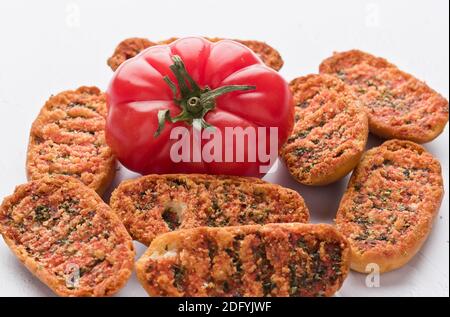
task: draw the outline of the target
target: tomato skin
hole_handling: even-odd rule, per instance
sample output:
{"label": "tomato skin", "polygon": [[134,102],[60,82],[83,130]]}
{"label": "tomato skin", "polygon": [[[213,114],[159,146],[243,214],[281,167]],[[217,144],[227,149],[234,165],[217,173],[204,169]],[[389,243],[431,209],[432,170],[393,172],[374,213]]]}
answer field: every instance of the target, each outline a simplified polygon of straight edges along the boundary
{"label": "tomato skin", "polygon": [[[168,109],[173,118],[182,111],[174,101],[174,96],[164,77],[168,76],[176,85],[177,81],[169,67],[173,64],[172,56],[176,55],[180,56],[189,74],[201,88],[208,87],[212,90],[227,85],[247,85],[256,86],[255,90],[230,92],[216,98],[215,108],[204,115],[204,120],[224,135],[225,127],[268,127],[278,127],[278,150],[292,132],[294,121],[294,113],[293,100],[287,83],[277,72],[265,66],[262,62],[251,50],[239,43],[228,40],[212,43],[202,38],[184,38],[167,45],[151,47],[121,65],[114,74],[107,91],[108,114],[106,125],[106,140],[121,163],[130,170],[143,174],[182,173],[201,173],[263,177],[259,166],[268,164],[257,159],[256,162],[225,162],[225,152],[247,153],[250,145],[246,143],[243,147],[223,148],[223,162],[173,162],[170,156],[170,150],[177,140],[170,140],[171,129],[178,126],[189,129],[191,136],[193,128],[185,122],[166,122],[159,136],[154,135],[158,128],[158,111]],[[267,132],[265,147],[268,152],[269,128]],[[206,144],[209,140],[203,140],[202,145]]]}

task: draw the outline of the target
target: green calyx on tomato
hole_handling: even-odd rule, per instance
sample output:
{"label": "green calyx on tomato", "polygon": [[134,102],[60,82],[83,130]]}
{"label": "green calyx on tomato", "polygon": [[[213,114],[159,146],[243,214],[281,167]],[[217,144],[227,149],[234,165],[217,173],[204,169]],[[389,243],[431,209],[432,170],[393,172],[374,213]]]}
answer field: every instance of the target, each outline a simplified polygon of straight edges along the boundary
{"label": "green calyx on tomato", "polygon": [[243,85],[230,85],[224,86],[211,90],[208,86],[201,88],[189,74],[180,56],[176,55],[172,57],[174,64],[169,67],[176,78],[180,92],[177,91],[177,87],[169,77],[165,75],[164,80],[169,86],[174,96],[175,104],[182,110],[180,114],[175,117],[171,117],[169,109],[158,111],[158,128],[154,135],[155,137],[159,136],[164,127],[165,121],[173,123],[184,121],[191,125],[197,120],[200,122],[201,128],[212,128],[213,126],[207,123],[204,118],[207,113],[215,108],[215,99],[220,96],[235,91],[244,91],[255,90],[257,86]]}

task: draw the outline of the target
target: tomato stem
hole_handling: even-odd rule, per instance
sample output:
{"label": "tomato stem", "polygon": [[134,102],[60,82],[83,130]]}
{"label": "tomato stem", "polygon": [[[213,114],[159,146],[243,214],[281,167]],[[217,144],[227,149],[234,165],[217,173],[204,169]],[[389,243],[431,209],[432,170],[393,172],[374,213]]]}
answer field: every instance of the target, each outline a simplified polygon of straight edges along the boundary
{"label": "tomato stem", "polygon": [[174,82],[166,75],[163,80],[168,84],[173,94],[175,103],[182,111],[177,117],[171,117],[169,109],[158,111],[158,128],[154,135],[156,138],[162,131],[166,122],[174,123],[183,121],[192,126],[194,121],[200,123],[201,128],[211,128],[213,127],[204,120],[205,115],[210,111],[214,109],[216,105],[215,101],[219,96],[236,91],[244,91],[255,90],[257,86],[239,85],[234,85],[224,86],[211,90],[209,87],[201,88],[189,74],[186,69],[181,57],[176,55],[172,57],[174,64],[169,67],[176,79],[178,84],[178,89]]}

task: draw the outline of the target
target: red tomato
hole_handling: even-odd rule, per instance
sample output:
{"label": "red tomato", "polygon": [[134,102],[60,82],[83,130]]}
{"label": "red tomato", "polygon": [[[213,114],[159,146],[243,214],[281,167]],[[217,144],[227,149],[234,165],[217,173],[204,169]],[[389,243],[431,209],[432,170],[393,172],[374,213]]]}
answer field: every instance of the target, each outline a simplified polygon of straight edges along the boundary
{"label": "red tomato", "polygon": [[[294,117],[293,100],[286,81],[275,71],[267,67],[263,63],[251,50],[239,43],[228,40],[212,43],[202,38],[184,38],[167,45],[151,47],[121,65],[115,73],[107,91],[108,113],[106,127],[107,141],[123,165],[131,170],[142,174],[159,173],[199,173],[253,176],[263,176],[260,167],[269,163],[259,156],[253,161],[249,153],[259,146],[269,152],[269,127],[278,128],[278,151],[292,131]],[[201,122],[204,128],[208,126],[214,127],[214,138],[221,146],[220,151],[215,148],[210,152],[217,158],[212,162],[194,161],[193,147],[188,155],[190,161],[175,162],[170,154],[172,147],[179,141],[169,138],[173,127],[186,127],[189,134],[186,138],[192,141],[193,122]],[[255,141],[239,143],[234,138],[234,144],[226,143],[225,132],[226,127],[233,128],[238,127],[255,129],[266,126],[265,133],[257,135]],[[225,154],[235,154],[235,159],[231,162],[227,161]],[[205,146],[210,140],[201,140],[201,147]],[[236,160],[239,155],[245,159],[242,163]],[[215,139],[218,133],[222,133],[222,138]]]}

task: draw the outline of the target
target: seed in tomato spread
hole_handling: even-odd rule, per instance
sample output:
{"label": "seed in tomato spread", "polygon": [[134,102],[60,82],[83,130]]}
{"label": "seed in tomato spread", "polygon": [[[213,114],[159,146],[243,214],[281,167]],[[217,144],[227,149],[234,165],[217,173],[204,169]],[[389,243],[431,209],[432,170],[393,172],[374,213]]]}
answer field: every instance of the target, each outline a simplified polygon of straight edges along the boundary
{"label": "seed in tomato spread", "polygon": [[0,233],[13,252],[26,267],[57,294],[61,296],[105,296],[114,294],[123,287],[131,274],[134,258],[134,250],[131,238],[118,218],[96,193],[74,178],[60,175],[46,176],[17,187],[13,195],[6,197],[0,208]]}
{"label": "seed in tomato spread", "polygon": [[105,96],[97,87],[81,87],[75,91],[66,91],[50,98],[41,110],[31,128],[27,159],[27,172],[29,179],[37,179],[45,175],[59,174],[72,176],[79,179],[85,184],[102,194],[113,178],[115,173],[115,159],[110,148],[106,144],[104,131],[106,114],[106,103]]}
{"label": "seed in tomato spread", "polygon": [[419,143],[426,143],[437,137],[443,130],[448,120],[448,102],[445,98],[425,84],[409,74],[402,71],[384,59],[356,50],[339,53],[336,53],[331,57],[322,62],[320,66],[320,73],[334,74],[348,84],[362,102],[368,113],[371,132],[385,138],[405,139]]}
{"label": "seed in tomato spread", "polygon": [[194,175],[151,175],[142,177],[136,180],[123,181],[113,193],[110,204],[112,208],[121,219],[133,238],[147,245],[158,235],[174,230],[208,226],[214,227],[287,222],[307,222],[309,218],[309,213],[302,197],[295,191],[252,178],[226,176]]}
{"label": "seed in tomato spread", "polygon": [[354,172],[340,204],[336,219],[337,229],[348,238],[352,248],[352,268],[364,273],[367,265],[371,263],[378,264],[381,272],[389,271],[400,267],[408,262],[418,251],[430,232],[434,218],[438,212],[443,195],[443,184],[440,163],[421,146],[409,141],[391,140],[367,152],[359,165]]}
{"label": "seed in tomato spread", "polygon": [[277,224],[214,228],[206,227],[182,230],[161,235],[155,238],[146,252],[136,263],[136,270],[139,281],[151,296],[324,296],[331,296],[341,287],[348,273],[350,261],[350,249],[347,240],[330,225],[297,224]]}
{"label": "seed in tomato spread", "polygon": [[330,75],[310,75],[293,80],[290,84],[296,106],[296,113],[294,129],[290,137],[283,148],[282,155],[291,174],[301,183],[308,185],[324,185],[334,182],[348,174],[358,163],[366,145],[368,134],[368,120],[365,112],[354,95],[342,81]]}

